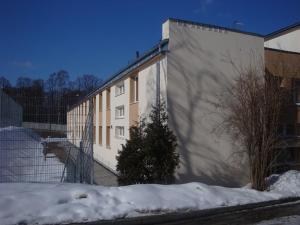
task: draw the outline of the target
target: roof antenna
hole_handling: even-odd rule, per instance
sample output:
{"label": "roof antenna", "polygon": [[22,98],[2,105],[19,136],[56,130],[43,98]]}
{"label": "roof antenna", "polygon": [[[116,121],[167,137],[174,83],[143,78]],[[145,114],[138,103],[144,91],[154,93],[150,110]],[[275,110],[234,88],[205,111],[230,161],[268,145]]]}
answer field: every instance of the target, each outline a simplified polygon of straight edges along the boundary
{"label": "roof antenna", "polygon": [[139,56],[139,51],[136,51],[136,57],[138,60]]}
{"label": "roof antenna", "polygon": [[238,30],[242,30],[242,28],[244,25],[244,23],[238,20],[235,20],[232,25],[233,28]]}

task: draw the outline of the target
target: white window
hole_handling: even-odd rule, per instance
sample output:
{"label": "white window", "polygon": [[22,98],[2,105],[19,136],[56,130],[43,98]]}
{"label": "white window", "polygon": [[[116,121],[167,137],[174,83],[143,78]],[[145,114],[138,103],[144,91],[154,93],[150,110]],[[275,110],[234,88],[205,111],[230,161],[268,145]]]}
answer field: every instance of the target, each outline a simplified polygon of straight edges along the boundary
{"label": "white window", "polygon": [[124,133],[125,129],[124,131],[124,126],[116,126],[115,131],[115,132],[116,137],[124,137]]}
{"label": "white window", "polygon": [[121,82],[117,84],[115,88],[115,96],[117,96],[123,94],[124,94],[125,91],[124,82]]}
{"label": "white window", "polygon": [[116,107],[115,112],[115,117],[116,119],[123,118],[124,118],[124,105]]}

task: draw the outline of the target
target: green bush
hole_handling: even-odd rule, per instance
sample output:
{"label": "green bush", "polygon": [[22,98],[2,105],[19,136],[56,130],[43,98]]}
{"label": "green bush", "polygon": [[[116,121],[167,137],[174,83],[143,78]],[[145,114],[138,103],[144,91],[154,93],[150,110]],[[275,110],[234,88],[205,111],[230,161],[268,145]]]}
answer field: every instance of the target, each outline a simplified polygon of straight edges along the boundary
{"label": "green bush", "polygon": [[127,140],[126,144],[122,146],[122,149],[117,157],[118,164],[117,165],[117,170],[119,174],[118,180],[120,185],[124,185],[142,183],[159,183],[163,184],[172,183],[174,180],[174,173],[179,163],[179,156],[176,151],[177,141],[175,136],[169,128],[167,124],[167,116],[164,105],[162,103],[159,107],[153,107],[149,117],[149,122],[146,122],[146,119],[142,119],[137,125],[130,128],[130,140]]}

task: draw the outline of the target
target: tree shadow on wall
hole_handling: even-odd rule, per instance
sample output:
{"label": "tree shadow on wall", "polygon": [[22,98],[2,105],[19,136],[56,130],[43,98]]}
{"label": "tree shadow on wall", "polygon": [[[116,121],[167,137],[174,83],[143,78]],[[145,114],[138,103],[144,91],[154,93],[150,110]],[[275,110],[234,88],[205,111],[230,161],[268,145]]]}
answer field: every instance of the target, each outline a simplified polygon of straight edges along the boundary
{"label": "tree shadow on wall", "polygon": [[[231,154],[226,158],[222,153],[224,149],[220,149],[220,144],[211,143],[213,138],[215,143],[221,141],[222,135],[215,133],[214,126],[207,127],[207,121],[214,119],[217,121],[210,121],[218,124],[220,118],[216,108],[218,104],[217,98],[212,97],[211,93],[219,90],[208,90],[207,81],[215,88],[229,86],[230,80],[225,73],[217,69],[216,61],[224,64],[227,62],[221,60],[219,55],[216,55],[212,52],[204,49],[196,38],[188,33],[186,33],[186,40],[173,47],[169,54],[168,63],[168,68],[172,68],[172,72],[168,70],[168,85],[172,86],[168,88],[167,101],[168,115],[171,126],[178,140],[178,147],[180,155],[181,168],[176,175],[180,183],[194,181],[203,182],[209,184],[228,186],[239,186],[244,182],[247,175],[247,166],[241,161],[245,160],[237,154]],[[192,69],[196,67],[190,63],[188,59],[171,57],[173,51],[186,51],[191,55],[191,59],[197,59],[197,63],[203,66],[195,71]],[[195,136],[199,129],[204,130],[204,134],[209,134],[210,137],[199,136]],[[239,168],[240,161],[244,164],[244,168]],[[238,147],[232,143],[234,148]],[[231,142],[230,138],[226,141]],[[176,75],[171,73],[175,71]],[[240,181],[243,177],[244,181]]]}

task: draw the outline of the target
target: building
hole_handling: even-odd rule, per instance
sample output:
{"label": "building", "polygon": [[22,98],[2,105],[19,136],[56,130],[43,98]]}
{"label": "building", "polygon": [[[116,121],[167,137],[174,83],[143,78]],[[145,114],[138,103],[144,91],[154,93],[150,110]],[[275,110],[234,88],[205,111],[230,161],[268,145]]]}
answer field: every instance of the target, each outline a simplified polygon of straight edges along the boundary
{"label": "building", "polygon": [[23,118],[22,119],[23,114],[23,110],[21,106],[17,103],[0,88],[0,128],[11,126],[18,126],[18,127],[22,126],[22,122]]}
{"label": "building", "polygon": [[288,89],[292,95],[289,102],[286,110],[281,122],[280,133],[281,133],[282,141],[280,147],[284,148],[287,151],[283,151],[286,155],[283,157],[285,161],[282,164],[283,170],[292,169],[300,169],[300,22],[274,32],[265,37],[265,61],[266,69],[274,76],[281,78],[281,86]]}
{"label": "building", "polygon": [[198,181],[210,184],[230,186],[239,186],[248,182],[248,169],[246,156],[234,154],[240,150],[240,145],[232,141],[227,134],[216,129],[222,121],[222,113],[215,109],[224,89],[233,81],[236,74],[235,66],[246,67],[253,63],[264,63],[265,53],[264,46],[270,48],[274,45],[272,36],[266,43],[263,35],[211,25],[175,19],[168,19],[162,26],[162,40],[158,44],[113,76],[97,90],[87,96],[69,110],[68,115],[68,137],[71,142],[78,146],[81,138],[85,131],[85,123],[87,116],[93,114],[94,157],[98,162],[115,172],[117,154],[121,147],[129,137],[129,128],[141,117],[147,117],[153,105],[160,99],[166,103],[168,115],[168,124],[177,137],[180,157],[180,167],[176,175],[178,183]]}

